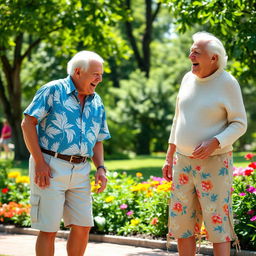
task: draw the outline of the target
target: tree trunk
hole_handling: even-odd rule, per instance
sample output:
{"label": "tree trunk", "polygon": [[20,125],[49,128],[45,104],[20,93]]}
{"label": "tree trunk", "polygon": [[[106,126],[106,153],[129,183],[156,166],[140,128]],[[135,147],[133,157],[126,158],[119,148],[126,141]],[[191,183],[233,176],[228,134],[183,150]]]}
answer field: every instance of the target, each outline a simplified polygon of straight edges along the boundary
{"label": "tree trunk", "polygon": [[150,145],[151,137],[150,128],[150,124],[144,121],[146,120],[141,120],[141,130],[137,137],[137,142],[136,153],[139,155],[149,155],[150,153]]}

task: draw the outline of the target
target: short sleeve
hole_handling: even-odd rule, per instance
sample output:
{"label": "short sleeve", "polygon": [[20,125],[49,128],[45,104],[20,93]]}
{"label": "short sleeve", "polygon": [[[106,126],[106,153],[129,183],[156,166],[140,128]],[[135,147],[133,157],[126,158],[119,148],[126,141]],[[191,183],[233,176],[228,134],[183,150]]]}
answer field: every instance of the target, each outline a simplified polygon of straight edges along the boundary
{"label": "short sleeve", "polygon": [[38,121],[39,122],[46,116],[47,116],[51,109],[53,104],[53,93],[52,86],[48,86],[46,85],[42,87],[37,91],[37,92],[29,106],[27,107],[23,113],[27,115],[35,117]]}

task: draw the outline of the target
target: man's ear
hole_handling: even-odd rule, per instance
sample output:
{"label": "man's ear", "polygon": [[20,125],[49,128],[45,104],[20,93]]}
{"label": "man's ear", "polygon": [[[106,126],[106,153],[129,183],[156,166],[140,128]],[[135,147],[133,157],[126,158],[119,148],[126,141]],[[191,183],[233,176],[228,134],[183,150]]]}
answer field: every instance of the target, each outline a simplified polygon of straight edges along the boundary
{"label": "man's ear", "polygon": [[80,68],[75,68],[74,73],[75,76],[79,76],[80,74]]}
{"label": "man's ear", "polygon": [[218,60],[218,55],[214,54],[211,59],[212,62],[217,62]]}

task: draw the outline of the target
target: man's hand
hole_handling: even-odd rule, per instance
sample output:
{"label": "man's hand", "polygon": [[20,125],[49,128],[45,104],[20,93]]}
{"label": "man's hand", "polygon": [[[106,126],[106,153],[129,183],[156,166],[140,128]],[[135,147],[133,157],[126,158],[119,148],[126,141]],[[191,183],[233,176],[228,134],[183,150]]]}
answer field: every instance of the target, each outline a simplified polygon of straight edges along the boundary
{"label": "man's hand", "polygon": [[51,174],[51,170],[48,164],[44,162],[43,162],[39,164],[35,164],[35,174],[34,181],[39,187],[43,189],[44,188],[48,187],[50,184],[50,178],[52,178]]}
{"label": "man's hand", "polygon": [[214,138],[204,141],[195,148],[193,153],[192,154],[193,157],[197,159],[205,159],[209,157],[218,147],[219,149],[219,140],[218,142],[217,138]]}
{"label": "man's hand", "polygon": [[162,172],[163,178],[169,182],[172,181],[172,172],[173,166],[172,168],[173,162],[171,161],[166,161],[163,166],[162,168]]}
{"label": "man's hand", "polygon": [[100,182],[100,187],[98,188],[97,193],[100,193],[104,191],[106,187],[107,183],[107,179],[105,170],[102,168],[98,168],[98,169],[95,174],[95,186],[97,186]]}

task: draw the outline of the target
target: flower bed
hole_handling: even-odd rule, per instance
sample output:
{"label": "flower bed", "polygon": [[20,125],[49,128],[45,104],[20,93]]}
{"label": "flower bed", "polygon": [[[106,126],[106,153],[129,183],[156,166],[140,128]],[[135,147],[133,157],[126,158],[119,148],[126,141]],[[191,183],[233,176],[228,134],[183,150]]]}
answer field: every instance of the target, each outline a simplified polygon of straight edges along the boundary
{"label": "flower bed", "polygon": [[[158,177],[151,177],[148,181],[143,181],[142,173],[137,173],[136,178],[125,173],[109,172],[108,177],[108,185],[105,192],[99,194],[95,193],[96,187],[92,181],[93,207],[95,226],[91,231],[95,233],[125,235],[123,236],[134,235],[161,239],[165,238],[168,231],[167,225],[168,213],[168,200],[170,196],[171,184]],[[235,230],[241,242],[242,249],[256,249],[256,243],[256,162],[253,162],[254,154],[249,154],[245,156],[250,162],[247,168],[234,168],[233,204],[235,225]],[[3,166],[0,173],[0,223],[9,224],[15,224],[19,226],[30,226],[29,213],[29,178],[18,173],[14,172],[7,174],[7,168]],[[200,232],[204,233],[205,229]]]}

